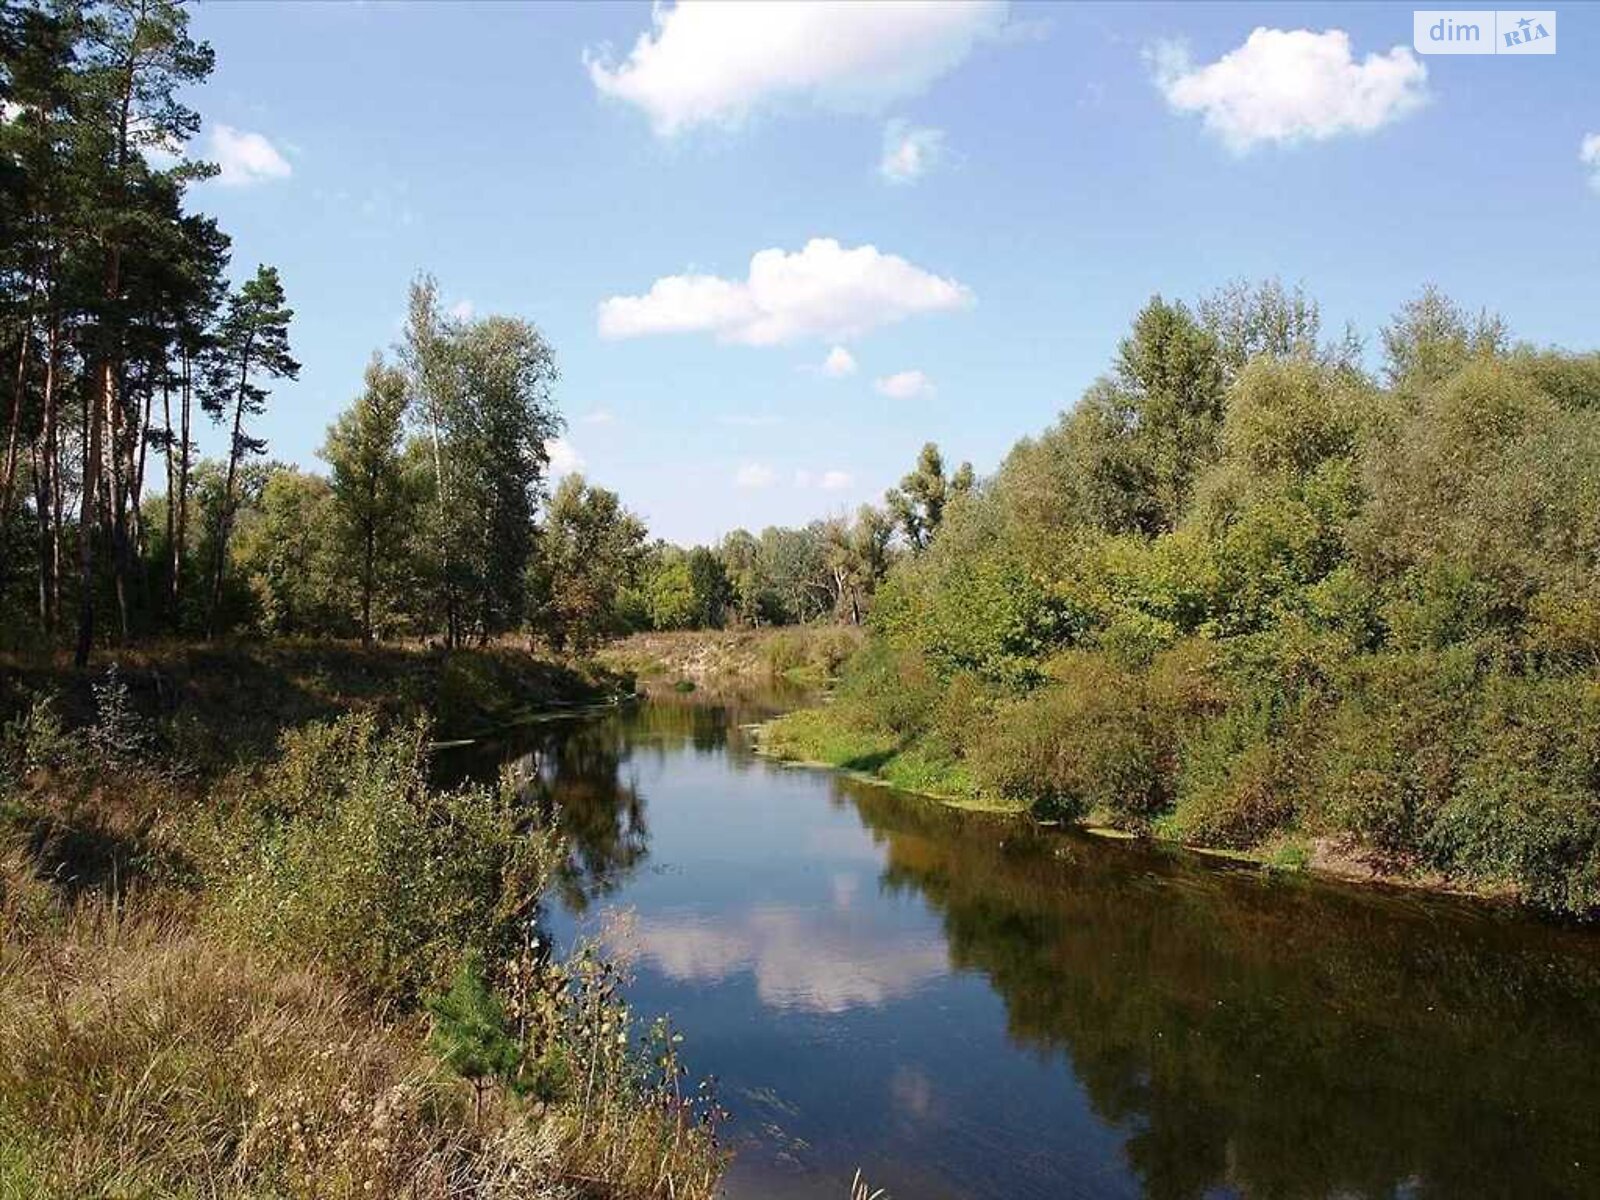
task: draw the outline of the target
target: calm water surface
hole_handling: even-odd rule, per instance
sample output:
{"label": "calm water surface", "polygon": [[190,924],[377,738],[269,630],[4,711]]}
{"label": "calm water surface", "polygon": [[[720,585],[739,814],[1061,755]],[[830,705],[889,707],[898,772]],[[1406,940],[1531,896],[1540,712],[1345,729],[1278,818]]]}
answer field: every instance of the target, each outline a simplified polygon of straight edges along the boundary
{"label": "calm water surface", "polygon": [[603,717],[534,725],[481,754],[485,770],[504,760],[552,785],[573,847],[549,923],[561,944],[604,924],[634,954],[632,1001],[640,1015],[672,1014],[695,1072],[716,1075],[738,1155],[727,1189],[733,1200],[842,1199],[854,1168],[901,1200],[990,1197],[1600,1197],[1600,934],[1559,929],[1466,902],[1264,877],[1148,847],[1041,831],[1010,820],[963,813],[824,773],[783,768],[754,757],[743,725],[775,711],[759,701],[659,701]]}

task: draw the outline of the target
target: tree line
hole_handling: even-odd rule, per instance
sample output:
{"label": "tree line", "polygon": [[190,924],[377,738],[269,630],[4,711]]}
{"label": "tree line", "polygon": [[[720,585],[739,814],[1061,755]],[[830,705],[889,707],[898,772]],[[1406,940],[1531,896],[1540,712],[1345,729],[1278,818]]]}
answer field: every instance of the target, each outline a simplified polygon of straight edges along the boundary
{"label": "tree line", "polygon": [[[32,558],[32,608],[46,637],[76,626],[76,654],[82,662],[99,634],[101,613],[113,612],[115,635],[125,640],[192,608],[194,624],[215,625],[243,474],[262,446],[249,430],[273,380],[298,373],[287,343],[288,310],[276,270],[264,265],[238,286],[228,284],[229,240],[212,218],[187,208],[189,186],[217,169],[180,153],[199,127],[199,115],[179,99],[180,90],[203,81],[213,67],[213,51],[190,37],[186,10],[167,0],[58,1],[6,7],[0,17],[0,338],[6,368],[0,378],[4,452],[0,489],[0,554],[9,612],[26,611],[20,591]],[[192,433],[203,416],[230,432],[228,455],[215,480],[198,478]],[[214,493],[203,547],[195,547],[188,500],[201,482]],[[176,502],[161,529],[152,529],[145,497],[160,472]]]}
{"label": "tree line", "polygon": [[[948,474],[934,445],[882,505],[796,527],[732,532],[715,545],[678,548],[654,539],[614,493],[571,476],[550,495],[548,442],[563,426],[552,394],[558,375],[553,350],[532,324],[508,317],[461,319],[442,311],[435,282],[423,276],[413,285],[404,333],[394,354],[373,356],[360,393],[327,433],[324,474],[272,462],[259,428],[276,383],[299,375],[291,344],[292,311],[279,273],[269,265],[232,282],[231,241],[215,219],[191,208],[192,188],[217,168],[185,152],[201,121],[179,94],[209,76],[214,54],[189,34],[187,9],[176,0],[46,0],[0,13],[0,337],[4,470],[0,499],[0,580],[10,644],[71,642],[81,663],[96,645],[158,635],[213,636],[230,631],[365,638],[437,636],[450,646],[522,629],[566,650],[626,631],[864,620],[894,558],[927,545],[949,500],[973,487],[969,465]],[[225,454],[201,459],[196,436],[207,421],[224,437]]]}
{"label": "tree line", "polygon": [[1138,313],[1105,374],[1045,433],[1019,441],[997,471],[946,507],[935,534],[897,562],[875,595],[871,636],[834,705],[779,726],[796,755],[853,762],[865,748],[890,777],[927,790],[982,793],[1054,818],[1088,819],[1204,845],[1239,847],[1293,862],[1340,854],[1388,869],[1428,870],[1577,913],[1600,909],[1600,687],[1600,356],[1516,343],[1503,320],[1426,289],[1382,328],[1374,371],[1353,334],[1325,335],[1318,306],[1297,288],[1235,284],[1192,305],[1156,296]]}

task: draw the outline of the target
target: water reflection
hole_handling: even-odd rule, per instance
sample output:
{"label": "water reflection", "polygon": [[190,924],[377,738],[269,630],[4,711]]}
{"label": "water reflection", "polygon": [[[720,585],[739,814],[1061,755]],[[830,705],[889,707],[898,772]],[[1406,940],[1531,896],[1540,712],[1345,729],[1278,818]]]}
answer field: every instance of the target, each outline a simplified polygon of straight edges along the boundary
{"label": "water reflection", "polygon": [[881,930],[869,923],[850,920],[848,911],[811,911],[787,906],[757,905],[732,920],[683,915],[637,916],[628,926],[627,946],[672,980],[719,984],[740,971],[753,975],[758,999],[772,1009],[838,1013],[859,1005],[876,1005],[907,994],[920,984],[949,971],[943,940],[932,934],[911,938],[878,936]]}
{"label": "water reflection", "polygon": [[1250,1196],[1381,1196],[1594,1195],[1600,1145],[1600,974],[1592,938],[1489,912],[1478,905],[1348,890],[1197,866],[1177,855],[1135,846],[1111,846],[964,817],[877,790],[843,785],[836,790],[886,848],[885,881],[913,891],[940,912],[953,963],[982,973],[1005,999],[1009,1034],[1020,1045],[1062,1053],[1101,1116],[1127,1132],[1126,1157],[1150,1197],[1199,1197],[1219,1187]]}
{"label": "water reflection", "polygon": [[1139,846],[1052,834],[820,774],[780,769],[751,757],[740,727],[771,705],[726,697],[714,702],[654,703],[600,720],[544,727],[501,752],[545,785],[574,846],[561,884],[566,932],[601,909],[629,912],[640,1008],[671,1011],[688,1034],[696,1067],[717,1074],[740,1117],[741,1159],[730,1184],[733,1196],[837,1196],[857,1164],[904,1200],[945,1196],[1368,1197],[1584,1196],[1600,1192],[1600,947],[1593,935],[1546,926],[1463,902],[1270,879]]}

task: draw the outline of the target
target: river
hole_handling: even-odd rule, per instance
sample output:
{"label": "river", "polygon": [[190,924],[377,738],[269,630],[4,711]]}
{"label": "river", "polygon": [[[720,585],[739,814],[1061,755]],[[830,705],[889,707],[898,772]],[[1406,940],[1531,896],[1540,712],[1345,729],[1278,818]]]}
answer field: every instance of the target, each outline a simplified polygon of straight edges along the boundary
{"label": "river", "polygon": [[670,1012],[696,1074],[715,1075],[737,1157],[727,1181],[731,1200],[843,1200],[854,1169],[898,1199],[1094,1197],[1572,1197],[1600,1195],[1600,937],[1467,900],[1269,875],[1158,847],[1043,830],[1009,818],[961,812],[829,773],[783,767],[754,756],[747,725],[776,711],[775,701],[689,698],[528,726],[472,753],[485,771],[505,763],[552,788],[572,849],[546,920],[560,944],[600,928],[632,960],[630,998],[641,1017]]}

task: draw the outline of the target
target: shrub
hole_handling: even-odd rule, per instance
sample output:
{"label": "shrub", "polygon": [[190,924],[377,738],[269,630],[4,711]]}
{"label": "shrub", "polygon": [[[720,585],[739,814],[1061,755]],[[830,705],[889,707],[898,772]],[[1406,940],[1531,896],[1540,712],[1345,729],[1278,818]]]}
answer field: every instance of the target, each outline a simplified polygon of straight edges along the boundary
{"label": "shrub", "polygon": [[1149,706],[1141,678],[1104,655],[1078,651],[1052,661],[1050,671],[1056,681],[1023,698],[998,706],[992,726],[972,750],[973,770],[981,786],[1011,800],[1023,802],[1042,817],[1075,821],[1096,812],[1123,828],[1142,830],[1170,803],[1171,730],[1162,727]]}
{"label": "shrub", "polygon": [[556,842],[509,781],[497,788],[470,785],[443,791],[430,788],[424,769],[429,727],[421,722],[383,733],[373,715],[361,714],[312,725],[284,736],[280,760],[259,774],[225,828],[215,870],[220,919],[272,945],[328,964],[337,974],[376,994],[411,1003],[449,977],[465,950],[504,959],[520,941],[556,857]]}
{"label": "shrub", "polygon": [[1163,832],[1184,841],[1215,846],[1251,847],[1286,824],[1294,816],[1293,789],[1288,750],[1275,739],[1263,709],[1237,708],[1209,725],[1203,734],[1184,745],[1177,802],[1173,814],[1163,825]]}
{"label": "shrub", "polygon": [[1512,883],[1533,902],[1561,911],[1584,913],[1600,908],[1600,683],[1588,678],[1545,680],[1497,677],[1485,683],[1485,702],[1474,724],[1474,754],[1421,838],[1436,865],[1469,878]]}

